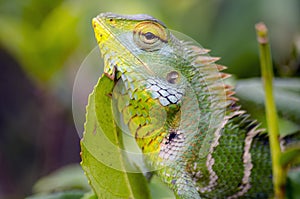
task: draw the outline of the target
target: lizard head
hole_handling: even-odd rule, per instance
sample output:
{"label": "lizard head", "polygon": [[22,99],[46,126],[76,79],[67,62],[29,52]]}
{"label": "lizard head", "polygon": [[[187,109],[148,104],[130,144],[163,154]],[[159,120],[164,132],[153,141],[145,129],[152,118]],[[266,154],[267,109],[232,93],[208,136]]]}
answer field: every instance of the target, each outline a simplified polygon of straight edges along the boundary
{"label": "lizard head", "polygon": [[167,79],[171,82],[177,81],[175,77],[179,75],[178,74],[166,66],[173,66],[175,61],[179,65],[180,58],[179,54],[183,54],[181,49],[180,52],[175,51],[181,48],[174,48],[175,38],[162,22],[148,15],[141,14],[137,15],[120,15],[109,13],[102,13],[93,19],[93,25],[96,37],[103,57],[104,57],[105,67],[104,71],[109,77],[115,78],[115,68],[122,71],[122,66],[127,69],[134,66],[134,70],[139,70],[152,76],[164,74]]}
{"label": "lizard head", "polygon": [[116,69],[122,73],[135,71],[134,75],[143,74],[145,79],[155,77],[163,82],[170,83],[172,87],[185,89],[187,83],[198,87],[193,90],[202,91],[198,93],[206,93],[219,88],[219,92],[223,101],[225,95],[222,80],[228,76],[218,72],[226,68],[213,63],[219,59],[206,54],[210,51],[203,48],[196,42],[190,38],[182,34],[183,40],[178,39],[166,26],[163,22],[151,16],[142,14],[136,15],[121,15],[110,13],[102,13],[93,19],[93,24],[95,35],[99,45],[101,53],[104,59],[104,71],[111,79],[115,79],[115,73]]}

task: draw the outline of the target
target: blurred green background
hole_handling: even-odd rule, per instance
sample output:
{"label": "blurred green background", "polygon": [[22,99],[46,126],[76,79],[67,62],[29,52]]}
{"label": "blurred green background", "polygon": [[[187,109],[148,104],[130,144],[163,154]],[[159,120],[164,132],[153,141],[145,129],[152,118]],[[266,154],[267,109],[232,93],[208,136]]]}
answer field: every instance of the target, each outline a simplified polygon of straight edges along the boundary
{"label": "blurred green background", "polygon": [[186,34],[193,38],[206,48],[212,49],[211,55],[223,57],[219,63],[229,66],[227,72],[232,73],[238,79],[243,78],[256,77],[260,75],[258,52],[254,27],[255,23],[262,21],[266,23],[270,31],[275,72],[276,76],[283,77],[300,77],[300,0],[246,0],[242,1],[230,0],[148,0],[92,0],[88,1],[78,0],[69,1],[65,0],[0,0],[0,112],[0,198],[21,198],[30,194],[33,183],[40,177],[64,165],[80,161],[79,138],[73,123],[72,112],[72,88],[76,72],[84,58],[96,45],[91,24],[91,19],[100,13],[109,11],[124,14],[146,13],[160,19],[170,28]]}

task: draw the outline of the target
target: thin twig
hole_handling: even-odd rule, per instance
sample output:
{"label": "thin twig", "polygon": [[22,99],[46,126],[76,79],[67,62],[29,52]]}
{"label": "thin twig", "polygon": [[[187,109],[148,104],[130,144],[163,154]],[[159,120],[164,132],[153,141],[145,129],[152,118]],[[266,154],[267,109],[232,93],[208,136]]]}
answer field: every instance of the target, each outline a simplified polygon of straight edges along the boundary
{"label": "thin twig", "polygon": [[273,86],[272,84],[273,78],[272,61],[268,36],[268,29],[264,23],[259,23],[254,27],[256,28],[257,38],[259,44],[261,69],[265,92],[266,113],[269,135],[270,145],[272,158],[273,180],[275,196],[276,199],[285,199],[286,170],[280,166],[280,159],[281,153],[279,141],[279,133],[277,113],[273,95]]}

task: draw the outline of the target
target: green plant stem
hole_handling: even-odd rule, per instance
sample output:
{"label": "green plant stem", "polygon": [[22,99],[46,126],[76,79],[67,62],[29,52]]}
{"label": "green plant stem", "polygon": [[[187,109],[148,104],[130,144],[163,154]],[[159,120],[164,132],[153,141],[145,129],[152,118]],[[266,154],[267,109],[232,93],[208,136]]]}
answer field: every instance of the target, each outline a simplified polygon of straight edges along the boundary
{"label": "green plant stem", "polygon": [[280,166],[280,159],[281,153],[279,141],[279,133],[277,113],[273,95],[273,87],[272,82],[273,78],[272,61],[269,42],[268,39],[268,32],[267,28],[264,23],[259,23],[254,27],[256,28],[257,38],[259,44],[260,54],[260,60],[262,76],[265,92],[266,114],[268,127],[270,144],[271,150],[272,160],[273,178],[274,190],[276,199],[285,199],[286,170]]}

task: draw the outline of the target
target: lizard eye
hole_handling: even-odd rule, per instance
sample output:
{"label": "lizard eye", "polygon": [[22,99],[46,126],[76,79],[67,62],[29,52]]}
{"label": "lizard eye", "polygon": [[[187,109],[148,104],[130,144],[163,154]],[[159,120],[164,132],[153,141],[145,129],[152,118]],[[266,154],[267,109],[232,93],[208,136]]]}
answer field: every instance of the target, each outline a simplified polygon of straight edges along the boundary
{"label": "lizard eye", "polygon": [[156,36],[151,32],[146,32],[148,33],[143,34],[141,38],[141,40],[142,38],[144,43],[149,43],[147,44],[151,43],[155,43],[159,38]]}
{"label": "lizard eye", "polygon": [[156,23],[152,22],[142,22],[138,24],[137,24],[133,32],[133,39],[136,45],[141,49],[147,51],[155,51],[160,49],[164,43],[167,43],[167,34],[164,28],[160,25]]}

